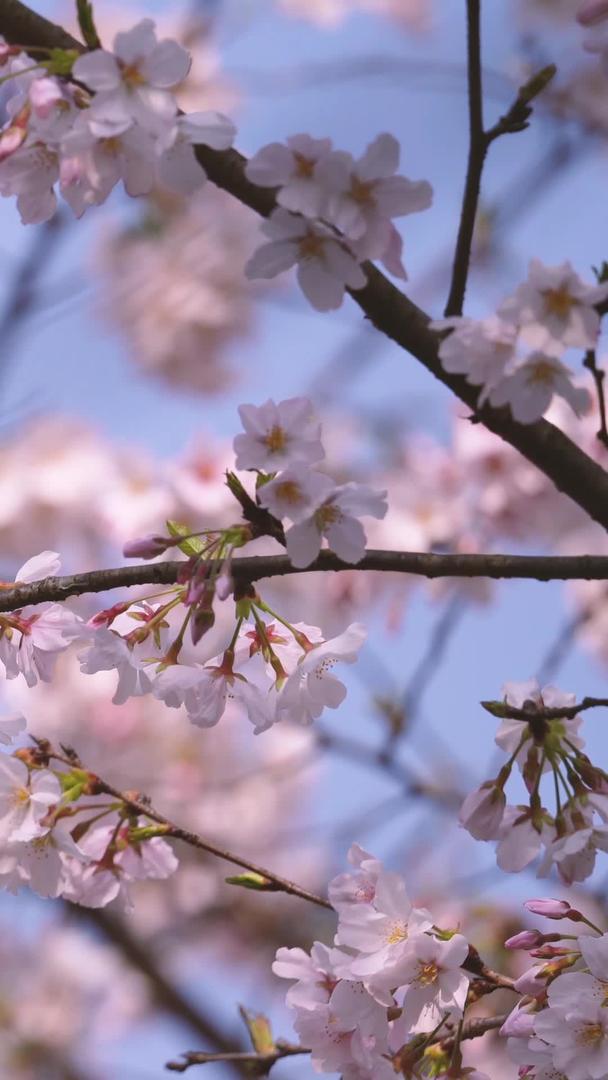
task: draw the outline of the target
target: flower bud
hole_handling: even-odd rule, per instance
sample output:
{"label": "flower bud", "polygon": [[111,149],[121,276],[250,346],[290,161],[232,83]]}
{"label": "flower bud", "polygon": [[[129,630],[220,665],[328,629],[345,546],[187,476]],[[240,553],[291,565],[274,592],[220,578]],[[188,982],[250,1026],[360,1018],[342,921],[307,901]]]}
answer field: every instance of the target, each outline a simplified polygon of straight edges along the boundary
{"label": "flower bud", "polygon": [[534,929],[522,931],[506,940],[504,944],[506,948],[516,950],[520,949],[525,950],[536,948],[544,942],[545,938],[540,931]]}
{"label": "flower bud", "polygon": [[527,900],[523,906],[529,911],[534,914],[540,915],[550,919],[572,918],[573,911],[568,902],[562,900],[545,898]]}
{"label": "flower bud", "polygon": [[174,543],[173,539],[154,534],[153,534],[127,542],[123,548],[123,554],[125,558],[135,558],[152,559],[165,552],[167,548]]}

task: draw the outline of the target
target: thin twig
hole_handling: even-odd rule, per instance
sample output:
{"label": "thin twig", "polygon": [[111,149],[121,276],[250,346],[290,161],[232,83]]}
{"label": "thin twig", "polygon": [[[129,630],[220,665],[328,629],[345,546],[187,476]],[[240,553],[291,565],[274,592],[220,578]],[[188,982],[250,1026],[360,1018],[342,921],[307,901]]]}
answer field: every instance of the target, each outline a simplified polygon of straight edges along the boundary
{"label": "thin twig", "polygon": [[[545,582],[556,580],[608,580],[608,556],[534,556],[491,553],[450,555],[377,550],[370,550],[356,566],[345,563],[331,552],[325,551],[306,569],[294,567],[286,555],[239,557],[232,562],[231,573],[236,584],[243,584],[274,577],[305,573],[349,570],[404,573],[433,579],[449,577],[507,579],[530,579]],[[63,601],[73,596],[135,586],[175,584],[185,565],[183,561],[168,561],[92,571],[75,575],[50,577],[28,584],[16,584],[14,588],[6,587],[0,591],[0,613],[16,610],[29,605],[52,601]]]}
{"label": "thin twig", "polygon": [[582,701],[571,706],[538,708],[531,699],[529,708],[516,708],[504,702],[482,701],[480,705],[494,716],[528,722],[540,720],[573,719],[581,712],[589,709],[601,707],[608,707],[608,698],[600,698],[585,696]]}
{"label": "thin twig", "polygon": [[604,446],[608,448],[608,434],[604,385],[605,375],[605,371],[597,365],[596,353],[595,349],[591,349],[586,352],[585,357],[583,361],[583,365],[591,374],[594,380],[597,396],[600,419],[600,427],[597,433],[597,438]]}
{"label": "thin twig", "polygon": [[[131,792],[123,792],[98,776],[91,772],[90,777],[90,784],[95,793],[111,795],[134,813],[149,818],[163,827],[163,836],[180,840],[192,847],[213,855],[254,874],[267,881],[266,891],[279,891],[298,897],[328,910],[334,911],[329,901],[245,858],[202,838],[197,834],[173,823],[161,813],[153,808],[146,798]],[[48,756],[71,767],[78,761],[75,755],[71,760],[49,749]],[[44,753],[44,739],[38,743]]]}
{"label": "thin twig", "polygon": [[462,313],[469,269],[474,230],[481,187],[481,179],[489,142],[483,127],[483,97],[481,59],[480,0],[467,0],[467,51],[469,130],[469,151],[459,227],[453,263],[451,284],[444,316],[460,316]]}
{"label": "thin twig", "polygon": [[310,1049],[298,1046],[293,1046],[278,1042],[275,1050],[267,1053],[246,1052],[210,1053],[191,1051],[185,1052],[182,1056],[184,1061],[170,1061],[165,1066],[166,1070],[183,1073],[192,1065],[224,1062],[231,1063],[237,1063],[247,1068],[248,1075],[253,1076],[267,1075],[277,1062],[286,1058],[311,1053]]}

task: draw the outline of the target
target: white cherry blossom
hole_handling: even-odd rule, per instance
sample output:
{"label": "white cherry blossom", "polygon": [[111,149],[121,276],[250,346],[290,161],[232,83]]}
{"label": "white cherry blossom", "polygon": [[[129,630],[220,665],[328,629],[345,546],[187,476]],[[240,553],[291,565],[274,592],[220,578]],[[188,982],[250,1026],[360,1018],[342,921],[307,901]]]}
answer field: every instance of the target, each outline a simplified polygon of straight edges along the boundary
{"label": "white cherry blossom", "polygon": [[298,462],[287,467],[273,479],[263,485],[258,491],[259,503],[279,519],[286,518],[296,524],[303,521],[320,506],[334,485],[326,475],[309,469],[304,463]]}
{"label": "white cherry blossom", "polygon": [[279,694],[276,709],[277,720],[288,719],[306,726],[319,717],[325,707],[336,709],[346,697],[346,688],[331,672],[337,662],[354,663],[366,637],[366,630],[361,624],[353,623],[341,635],[314,646],[304,655],[293,672],[288,678]]}
{"label": "white cherry blossom", "polygon": [[293,565],[299,567],[308,566],[319,554],[323,538],[326,536],[329,548],[344,561],[350,563],[358,563],[365,556],[366,534],[359,520],[359,516],[371,516],[378,519],[383,518],[387,511],[386,492],[377,492],[367,485],[351,482],[335,488],[308,519],[292,526],[286,533],[287,552]]}
{"label": "white cherry blossom", "polygon": [[41,836],[48,832],[49,826],[41,824],[51,806],[59,802],[61,798],[61,788],[57,779],[49,770],[34,770],[30,773],[26,765],[20,759],[2,754],[0,758],[0,841],[13,843],[28,841]]}
{"label": "white cherry blossom", "polygon": [[530,354],[527,359],[512,372],[496,383],[490,390],[488,396],[491,405],[495,407],[509,405],[514,419],[523,424],[531,423],[541,418],[549,407],[554,396],[562,397],[570,406],[578,417],[588,411],[591,405],[591,398],[587,389],[574,385],[572,371],[559,359],[546,353],[537,351]]}
{"label": "white cherry blossom", "polygon": [[279,471],[296,462],[314,464],[325,456],[320,438],[321,426],[315,415],[311,401],[304,397],[295,397],[276,403],[271,398],[261,406],[249,405],[240,405],[238,411],[245,433],[236,435],[233,441],[237,470],[258,469],[269,473]]}
{"label": "white cherry blossom", "polygon": [[245,169],[248,179],[254,183],[264,187],[278,188],[277,203],[287,210],[312,218],[323,217],[328,195],[327,185],[323,177],[318,177],[319,165],[332,156],[332,141],[326,138],[317,139],[305,134],[288,137],[285,144],[275,142],[262,147],[248,162]]}
{"label": "white cherry blossom", "polygon": [[558,357],[565,349],[572,347],[591,349],[596,346],[600,325],[600,318],[595,306],[608,297],[608,284],[597,285],[586,285],[568,262],[553,267],[545,266],[538,258],[530,261],[527,281],[520,285],[513,296],[504,301],[497,312],[500,317],[521,327],[522,335],[532,349]]}
{"label": "white cherry blossom", "polygon": [[343,301],[346,287],[356,290],[366,286],[366,275],[346,245],[337,239],[334,233],[323,224],[311,221],[278,208],[262,226],[262,232],[270,241],[259,247],[244,268],[247,278],[272,278],[296,265],[298,283],[310,303],[320,312],[338,309]]}

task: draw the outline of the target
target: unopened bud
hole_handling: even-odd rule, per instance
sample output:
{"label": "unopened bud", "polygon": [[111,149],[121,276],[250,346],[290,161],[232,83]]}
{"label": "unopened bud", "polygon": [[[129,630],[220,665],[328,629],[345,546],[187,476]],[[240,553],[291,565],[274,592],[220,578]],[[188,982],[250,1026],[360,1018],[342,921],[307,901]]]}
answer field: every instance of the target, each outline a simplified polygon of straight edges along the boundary
{"label": "unopened bud", "polygon": [[135,558],[152,559],[165,552],[174,542],[172,539],[156,534],[151,534],[126,543],[123,548],[123,554],[125,558]]}
{"label": "unopened bud", "polygon": [[[526,901],[523,906],[529,911],[534,914],[540,915],[550,919],[573,918],[573,910],[568,902],[561,900],[549,898],[546,899],[540,898]],[[581,915],[575,911],[575,915]]]}
{"label": "unopened bud", "polygon": [[506,940],[504,944],[506,948],[514,950],[528,950],[539,947],[545,939],[539,930],[533,930],[524,930]]}

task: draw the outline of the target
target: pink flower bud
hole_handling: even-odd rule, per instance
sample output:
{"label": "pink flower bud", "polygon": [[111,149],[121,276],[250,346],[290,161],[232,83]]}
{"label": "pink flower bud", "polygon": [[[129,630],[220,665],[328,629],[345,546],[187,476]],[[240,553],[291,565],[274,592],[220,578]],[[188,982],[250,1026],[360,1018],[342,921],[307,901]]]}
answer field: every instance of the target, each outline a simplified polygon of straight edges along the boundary
{"label": "pink flower bud", "polygon": [[517,950],[519,949],[528,950],[535,948],[542,944],[545,939],[539,930],[534,929],[532,930],[524,930],[506,940],[504,944],[506,948]]}
{"label": "pink flower bud", "polygon": [[527,900],[523,906],[529,911],[535,914],[551,919],[571,918],[573,910],[570,906],[568,902],[562,900],[545,898]]}
{"label": "pink flower bud", "polygon": [[88,620],[87,625],[94,628],[109,626],[117,616],[128,610],[131,605],[132,601],[126,601],[117,603],[110,608],[101,611],[97,613]]}
{"label": "pink flower bud", "polygon": [[149,535],[126,543],[123,548],[123,555],[127,558],[136,558],[151,559],[163,553],[170,546],[174,543],[174,539],[153,534]]}
{"label": "pink flower bud", "polygon": [[511,1012],[502,1026],[499,1031],[499,1035],[505,1037],[518,1037],[528,1038],[534,1036],[534,1022],[535,1016],[533,1013],[526,1011],[526,1006],[522,1007],[518,1005]]}
{"label": "pink flower bud", "polygon": [[582,4],[577,13],[577,21],[584,26],[592,26],[608,19],[608,0],[587,0]]}

